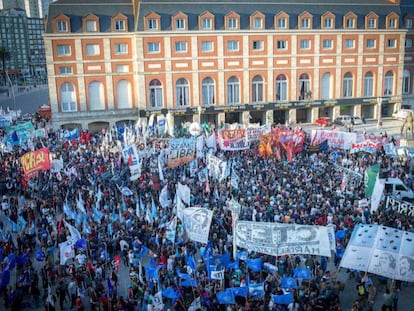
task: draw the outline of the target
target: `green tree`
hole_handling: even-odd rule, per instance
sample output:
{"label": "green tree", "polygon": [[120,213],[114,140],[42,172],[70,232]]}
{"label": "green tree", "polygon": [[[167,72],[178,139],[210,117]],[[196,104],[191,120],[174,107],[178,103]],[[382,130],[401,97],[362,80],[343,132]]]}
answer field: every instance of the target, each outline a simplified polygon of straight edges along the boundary
{"label": "green tree", "polygon": [[2,64],[2,69],[4,80],[5,85],[7,85],[6,68],[6,61],[8,61],[11,57],[11,53],[8,51],[7,47],[3,46],[0,45],[0,57]]}

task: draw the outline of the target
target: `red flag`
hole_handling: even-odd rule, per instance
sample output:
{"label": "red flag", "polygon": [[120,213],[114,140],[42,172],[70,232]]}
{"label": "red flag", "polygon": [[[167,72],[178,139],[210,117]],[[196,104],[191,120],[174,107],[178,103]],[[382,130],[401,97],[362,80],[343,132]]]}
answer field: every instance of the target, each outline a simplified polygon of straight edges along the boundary
{"label": "red flag", "polygon": [[112,263],[113,269],[114,269],[116,273],[118,273],[120,266],[120,256],[118,255],[116,255],[113,260]]}
{"label": "red flag", "polygon": [[133,162],[132,154],[130,152],[128,159],[128,166],[132,166]]}

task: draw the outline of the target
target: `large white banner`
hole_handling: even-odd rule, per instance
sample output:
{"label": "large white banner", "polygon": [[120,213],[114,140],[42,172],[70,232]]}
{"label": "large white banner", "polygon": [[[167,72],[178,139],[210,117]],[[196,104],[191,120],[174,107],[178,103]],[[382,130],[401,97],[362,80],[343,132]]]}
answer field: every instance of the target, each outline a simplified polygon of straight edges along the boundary
{"label": "large white banner", "polygon": [[389,196],[387,196],[386,203],[386,209],[391,209],[395,211],[399,214],[406,216],[414,217],[414,205],[408,202],[400,200],[397,200],[396,198]]}
{"label": "large white banner", "polygon": [[312,130],[311,135],[311,145],[318,145],[327,140],[329,147],[334,148],[346,149],[350,149],[352,145],[356,143],[357,136],[356,133],[352,133],[339,131],[323,130]]}
{"label": "large white banner", "polygon": [[235,226],[236,245],[242,248],[253,251],[274,256],[279,256],[293,254],[304,254],[317,255],[329,257],[331,256],[328,228],[320,226],[302,225],[273,223],[269,223],[246,221],[238,221]]}
{"label": "large white banner", "polygon": [[209,154],[207,158],[207,163],[208,169],[211,175],[212,176],[220,182],[228,176],[229,172],[227,168],[227,164],[228,165],[226,161],[222,160],[215,156],[211,154]]}
{"label": "large white banner", "polygon": [[358,224],[354,229],[352,235],[344,253],[340,266],[346,268],[364,271],[389,278],[403,281],[414,282],[414,232],[408,232],[385,226],[372,224]]}
{"label": "large white banner", "polygon": [[209,232],[212,219],[213,213],[212,211],[205,208],[194,207],[190,207],[183,210],[183,224],[188,236],[191,240],[207,244],[208,240]]}
{"label": "large white banner", "polygon": [[260,136],[261,136],[272,133],[271,132],[271,126],[270,124],[266,124],[258,127],[248,127],[247,130],[247,138],[249,142],[258,141]]}
{"label": "large white banner", "polygon": [[75,254],[73,242],[72,240],[67,240],[67,241],[60,243],[59,242],[60,256],[60,265],[65,265],[67,260],[75,257]]}

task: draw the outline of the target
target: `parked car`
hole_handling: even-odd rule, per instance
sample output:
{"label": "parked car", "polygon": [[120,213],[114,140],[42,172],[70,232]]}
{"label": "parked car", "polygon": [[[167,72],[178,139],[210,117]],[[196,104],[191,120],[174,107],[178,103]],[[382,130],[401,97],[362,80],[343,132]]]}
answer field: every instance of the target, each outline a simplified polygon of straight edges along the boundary
{"label": "parked car", "polygon": [[357,116],[352,116],[351,119],[352,124],[355,125],[360,125],[365,123],[365,120]]}
{"label": "parked car", "polygon": [[343,125],[352,123],[352,117],[349,115],[341,115],[339,116],[335,119],[334,123],[338,125]]}
{"label": "parked car", "polygon": [[315,121],[315,125],[316,124],[322,127],[326,127],[332,125],[332,121],[330,117],[322,117],[318,119]]}

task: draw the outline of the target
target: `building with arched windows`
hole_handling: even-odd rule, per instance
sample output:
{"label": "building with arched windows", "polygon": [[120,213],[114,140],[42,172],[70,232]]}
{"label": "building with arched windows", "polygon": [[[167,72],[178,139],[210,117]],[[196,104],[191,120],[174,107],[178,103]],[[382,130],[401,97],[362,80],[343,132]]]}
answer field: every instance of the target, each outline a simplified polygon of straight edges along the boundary
{"label": "building with arched windows", "polygon": [[414,18],[414,7],[406,0],[363,0],[353,3],[343,0],[304,0],[299,3],[276,0],[251,2],[243,0],[229,2],[221,0],[180,2],[168,0],[122,0],[118,1],[76,0],[61,0],[50,4],[45,37],[53,122],[57,126],[77,126],[93,129],[139,118],[147,118],[152,114],[173,114],[176,125],[189,121],[211,122],[217,125],[234,122],[285,123],[312,122],[322,116],[336,117],[341,114],[348,114],[369,118],[389,116],[402,105],[414,104],[413,92],[414,58],[412,22]]}

